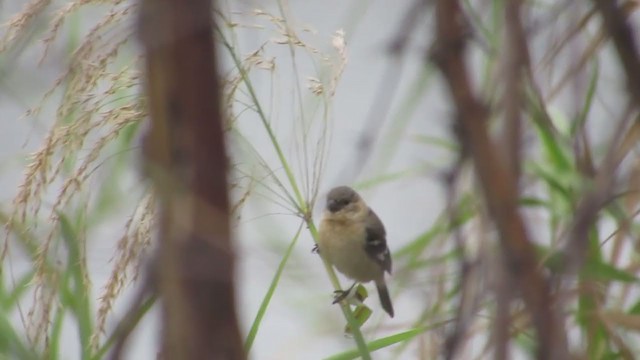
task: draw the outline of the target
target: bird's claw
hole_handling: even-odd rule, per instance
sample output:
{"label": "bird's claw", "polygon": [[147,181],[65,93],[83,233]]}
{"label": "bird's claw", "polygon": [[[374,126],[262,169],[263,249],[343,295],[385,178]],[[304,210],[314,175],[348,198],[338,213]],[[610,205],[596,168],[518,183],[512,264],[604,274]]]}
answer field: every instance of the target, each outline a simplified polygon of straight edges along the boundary
{"label": "bird's claw", "polygon": [[320,252],[320,250],[318,244],[315,244],[311,251],[311,252],[315,254],[319,254]]}
{"label": "bird's claw", "polygon": [[349,290],[346,291],[342,290],[336,290],[332,293],[334,294],[334,299],[332,303],[333,304],[339,303],[340,302],[346,299],[349,295]]}

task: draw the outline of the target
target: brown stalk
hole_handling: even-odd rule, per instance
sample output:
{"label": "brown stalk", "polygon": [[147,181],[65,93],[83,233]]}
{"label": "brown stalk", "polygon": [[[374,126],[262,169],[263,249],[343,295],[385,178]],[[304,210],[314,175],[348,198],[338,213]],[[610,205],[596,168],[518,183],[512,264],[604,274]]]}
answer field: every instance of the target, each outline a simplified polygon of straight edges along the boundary
{"label": "brown stalk", "polygon": [[458,298],[457,312],[454,321],[454,328],[447,337],[445,345],[445,359],[454,359],[459,349],[463,344],[471,324],[478,307],[477,282],[477,277],[472,273],[477,273],[477,261],[475,265],[467,254],[464,238],[460,226],[455,226],[459,221],[459,210],[456,203],[456,196],[458,184],[462,169],[463,162],[462,156],[444,177],[446,190],[446,212],[448,216],[453,238],[455,242],[456,250],[459,254],[460,278],[459,282],[460,286],[460,294]]}
{"label": "brown stalk", "polygon": [[151,118],[151,126],[144,145],[147,172],[153,181],[158,195],[160,207],[157,222],[159,238],[158,270],[158,290],[162,305],[162,321],[161,358],[166,359],[244,359],[236,315],[234,289],[234,256],[230,232],[227,178],[228,165],[224,141],[221,85],[216,72],[216,59],[212,31],[213,27],[212,6],[209,0],[141,0],[139,23],[139,35],[145,51],[146,90]]}
{"label": "brown stalk", "polygon": [[588,249],[588,232],[596,221],[600,211],[612,198],[612,189],[615,184],[617,171],[621,163],[640,138],[640,122],[632,120],[631,114],[633,107],[629,105],[620,120],[615,121],[616,129],[609,143],[611,145],[605,157],[595,175],[591,190],[587,191],[578,204],[570,229],[569,236],[565,251],[568,256],[567,269],[572,272],[582,268]]}
{"label": "brown stalk", "polygon": [[521,22],[521,0],[513,0],[507,2],[505,7],[506,43],[506,53],[505,86],[504,90],[503,103],[505,110],[504,125],[505,123],[504,135],[505,153],[508,169],[512,172],[516,185],[520,176],[521,166],[520,162],[521,154],[522,123],[520,112],[523,107],[524,79],[529,67],[529,52],[523,26]]}
{"label": "brown stalk", "polygon": [[640,104],[640,60],[637,50],[637,46],[633,32],[627,21],[628,15],[637,5],[633,2],[626,2],[619,7],[615,1],[608,1],[594,0],[596,8],[602,16],[604,26],[614,44],[627,79],[629,102],[627,109],[617,123],[607,154],[595,174],[592,189],[585,193],[576,210],[570,229],[569,237],[565,252],[568,256],[568,269],[574,271],[581,268],[587,255],[588,247],[588,234],[593,224],[597,221],[599,212],[613,197],[612,193],[616,180],[616,173],[621,163],[637,142],[640,137],[640,121],[631,117]]}
{"label": "brown stalk", "polygon": [[617,5],[619,1],[607,0],[594,0],[594,4],[603,18],[604,26],[608,32],[614,44],[626,76],[629,94],[636,105],[640,105],[640,58],[638,55],[638,49],[632,29],[627,20],[629,14],[633,8],[637,6],[635,2],[631,1],[625,2],[622,6]]}
{"label": "brown stalk", "polygon": [[[522,122],[521,110],[524,106],[524,99],[525,91],[524,82],[529,70],[530,63],[528,45],[521,19],[521,1],[517,0],[507,1],[505,8],[505,32],[506,40],[505,83],[503,97],[504,117],[503,145],[507,169],[511,174],[517,190],[521,171]],[[495,359],[507,359],[508,349],[509,329],[511,325],[510,306],[513,294],[510,290],[512,280],[507,274],[506,268],[503,264],[499,269],[499,276],[503,279],[496,287],[496,319],[494,324],[495,354]]]}
{"label": "brown stalk", "polygon": [[620,6],[615,1],[599,0],[594,0],[596,8],[602,16],[604,27],[613,41],[627,79],[630,102],[629,107],[617,123],[617,127],[610,144],[612,144],[595,178],[593,189],[585,195],[577,209],[572,225],[566,252],[570,255],[570,266],[574,269],[579,268],[583,263],[586,251],[586,241],[588,230],[596,219],[599,211],[611,197],[611,189],[615,181],[615,174],[619,165],[639,137],[638,120],[629,126],[631,112],[637,109],[640,104],[640,60],[637,50],[637,46],[633,32],[627,21],[628,15],[636,5],[632,2],[627,2]]}
{"label": "brown stalk", "polygon": [[506,268],[513,278],[514,283],[519,285],[519,291],[529,312],[536,331],[538,340],[537,355],[538,359],[567,359],[568,353],[563,325],[556,313],[550,292],[549,284],[538,270],[535,252],[525,228],[523,220],[518,211],[518,192],[515,178],[489,137],[485,125],[488,118],[488,111],[473,92],[468,69],[465,62],[465,21],[459,3],[453,0],[438,0],[436,11],[436,40],[433,56],[445,79],[457,111],[456,122],[461,142],[468,150],[481,186],[487,207],[500,235],[502,252]]}

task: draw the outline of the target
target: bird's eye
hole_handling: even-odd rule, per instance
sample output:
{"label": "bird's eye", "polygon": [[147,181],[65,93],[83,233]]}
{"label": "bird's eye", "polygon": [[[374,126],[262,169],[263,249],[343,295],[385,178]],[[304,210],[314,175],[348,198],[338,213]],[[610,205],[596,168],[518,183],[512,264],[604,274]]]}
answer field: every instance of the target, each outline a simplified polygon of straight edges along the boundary
{"label": "bird's eye", "polygon": [[344,206],[345,205],[349,204],[349,200],[347,199],[342,199],[340,202],[340,204]]}

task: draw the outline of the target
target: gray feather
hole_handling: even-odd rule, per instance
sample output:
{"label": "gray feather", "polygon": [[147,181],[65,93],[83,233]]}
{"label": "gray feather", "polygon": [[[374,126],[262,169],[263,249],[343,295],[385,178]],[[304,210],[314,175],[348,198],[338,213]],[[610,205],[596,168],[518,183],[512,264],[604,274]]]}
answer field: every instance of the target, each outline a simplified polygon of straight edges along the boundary
{"label": "gray feather", "polygon": [[365,250],[369,257],[379,264],[385,272],[391,273],[392,267],[392,263],[390,253],[386,241],[386,231],[379,217],[369,207],[369,212],[365,222],[366,235],[365,246]]}

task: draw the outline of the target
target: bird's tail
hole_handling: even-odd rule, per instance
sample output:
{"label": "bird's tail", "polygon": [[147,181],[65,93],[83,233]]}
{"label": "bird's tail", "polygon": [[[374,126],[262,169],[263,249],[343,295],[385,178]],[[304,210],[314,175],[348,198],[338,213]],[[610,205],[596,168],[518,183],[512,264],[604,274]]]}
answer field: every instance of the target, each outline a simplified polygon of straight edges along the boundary
{"label": "bird's tail", "polygon": [[376,281],[376,286],[379,296],[381,304],[383,308],[389,315],[392,319],[394,315],[394,310],[386,284],[383,278],[382,280]]}

